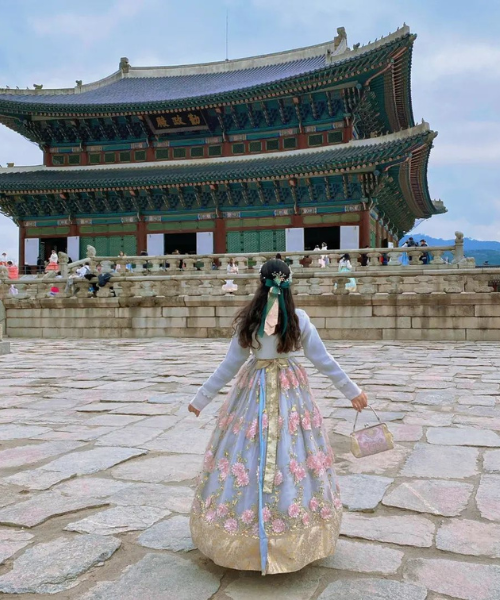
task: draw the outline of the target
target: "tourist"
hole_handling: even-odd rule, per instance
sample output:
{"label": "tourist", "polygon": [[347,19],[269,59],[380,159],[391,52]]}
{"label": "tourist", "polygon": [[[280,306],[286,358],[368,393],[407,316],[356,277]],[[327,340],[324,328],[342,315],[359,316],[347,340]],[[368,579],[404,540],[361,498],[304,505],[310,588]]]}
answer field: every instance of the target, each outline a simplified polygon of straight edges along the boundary
{"label": "tourist", "polygon": [[7,263],[8,263],[7,259],[7,255],[4,251],[1,256],[0,265],[0,266],[4,266],[7,267]]}
{"label": "tourist", "polygon": [[8,276],[10,280],[11,279],[17,280],[19,277],[19,271],[18,266],[13,263],[13,261],[7,261]]}
{"label": "tourist", "polygon": [[48,273],[52,271],[56,271],[55,272],[59,271],[59,265],[58,256],[55,250],[52,250],[52,252],[49,258],[49,263],[46,268],[46,272]]}
{"label": "tourist", "polygon": [[[323,268],[326,267],[330,264],[330,260],[328,255],[324,254],[326,255],[322,255],[321,259]],[[326,252],[328,249],[327,243],[325,242],[323,242],[321,248],[322,251]]]}
{"label": "tourist", "polygon": [[19,293],[19,291],[14,284],[11,284],[10,288],[9,289],[9,293],[12,297],[16,297]]}
{"label": "tourist", "polygon": [[37,273],[43,273],[43,272],[45,268],[45,261],[40,257],[42,256],[38,256],[36,266],[37,264]]}
{"label": "tourist", "polygon": [[[222,290],[227,293],[231,293],[236,292],[238,288],[237,284],[235,284],[233,279],[228,279],[222,287]],[[238,274],[239,270],[233,259],[231,258],[227,266],[227,273],[233,275]]]}
{"label": "tourist", "polygon": [[[404,253],[401,253],[398,260],[402,266],[408,266],[410,261],[409,260],[408,253],[406,252],[402,252]],[[404,242],[402,246],[400,247],[404,248],[408,248],[408,242]]]}
{"label": "tourist", "polygon": [[269,574],[297,571],[309,563],[333,554],[338,536],[342,510],[338,481],[333,468],[333,453],[322,423],[322,417],[310,391],[307,374],[293,354],[302,347],[305,355],[321,373],[329,378],[359,412],[367,405],[367,397],[349,378],[327,351],[308,315],[295,307],[291,289],[291,271],[283,261],[274,259],[264,263],[260,272],[260,285],[254,297],[237,315],[234,325],[235,334],[230,344],[226,358],[198,392],[188,408],[197,416],[236,374],[240,374],[219,413],[216,429],[206,453],[191,513],[191,535],[196,547],[220,566],[241,570],[251,570]]}
{"label": "tourist", "polygon": [[[179,262],[179,264],[178,268],[182,270],[184,267],[185,266],[183,261],[182,258]],[[173,255],[180,255],[180,252],[177,248],[175,251],[174,249]]]}
{"label": "tourist", "polygon": [[[423,252],[419,258],[421,262],[425,265],[429,264],[431,261],[431,254],[428,252]],[[420,247],[428,247],[426,240],[422,239],[420,242]]]}
{"label": "tourist", "polygon": [[[351,272],[353,269],[352,265],[350,261],[350,255],[347,253],[340,258],[338,266],[338,272]],[[356,281],[354,278],[350,278],[344,287],[351,292],[355,292],[357,287]],[[338,286],[335,284],[335,288]]]}

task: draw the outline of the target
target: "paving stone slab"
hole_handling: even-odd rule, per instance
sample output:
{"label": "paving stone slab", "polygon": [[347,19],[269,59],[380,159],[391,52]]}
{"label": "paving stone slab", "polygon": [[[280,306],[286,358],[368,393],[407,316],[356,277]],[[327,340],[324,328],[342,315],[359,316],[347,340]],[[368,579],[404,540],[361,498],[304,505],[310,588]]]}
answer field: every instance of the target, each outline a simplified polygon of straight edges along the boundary
{"label": "paving stone slab", "polygon": [[314,595],[320,580],[320,575],[315,569],[304,569],[300,572],[274,576],[264,577],[259,573],[245,572],[240,572],[238,578],[230,583],[224,591],[227,596],[232,600],[275,600],[285,598],[288,600],[310,600]]}
{"label": "paving stone slab", "polygon": [[156,429],[147,427],[129,426],[114,431],[103,436],[96,441],[96,446],[125,446],[144,447],[144,444],[164,433],[163,429]]}
{"label": "paving stone slab", "polygon": [[7,528],[5,529],[0,529],[0,565],[4,563],[5,561],[30,543],[34,536],[31,534],[25,531]]}
{"label": "paving stone slab", "polygon": [[395,574],[401,565],[404,556],[404,552],[376,544],[372,544],[339,539],[334,555],[314,563],[315,566],[362,573],[378,573],[386,575]]}
{"label": "paving stone slab", "polygon": [[42,470],[49,471],[55,471],[69,475],[87,475],[107,469],[132,458],[146,454],[147,450],[125,447],[99,447],[90,450],[72,453],[51,462],[41,467]]}
{"label": "paving stone slab", "polygon": [[372,579],[364,578],[356,580],[338,580],[329,584],[326,588],[320,595],[317,600],[426,600],[427,594],[427,590],[423,587],[391,580],[383,579]]}
{"label": "paving stone slab", "polygon": [[484,470],[491,472],[500,472],[500,450],[492,450],[484,452]]}
{"label": "paving stone slab", "polygon": [[500,526],[492,523],[484,523],[477,521],[464,519],[460,520],[452,520],[443,524],[438,530],[436,538],[436,547],[441,550],[467,555],[478,556],[488,556],[494,558],[500,558]]}
{"label": "paving stone slab", "polygon": [[114,468],[111,472],[113,476],[119,479],[157,483],[173,481],[179,482],[195,478],[201,470],[202,465],[199,456],[195,455],[173,455],[171,456],[165,456],[151,457],[140,460],[136,460]]}
{"label": "paving stone slab", "polygon": [[9,477],[5,478],[5,481],[28,490],[46,490],[72,476],[72,475],[54,471],[49,471],[39,468],[34,470],[21,471]]}
{"label": "paving stone slab", "polygon": [[401,472],[402,476],[413,477],[422,477],[452,479],[461,479],[470,477],[477,474],[477,468],[478,450],[474,448],[470,448],[453,446],[433,446],[426,444],[420,443],[415,445],[414,450],[406,462]]}
{"label": "paving stone slab", "polygon": [[79,584],[77,577],[94,566],[110,558],[122,543],[117,539],[91,535],[73,537],[61,537],[47,543],[42,543],[30,548],[14,561],[13,569],[4,575],[0,577],[0,592],[8,594],[53,594],[73,588]]}
{"label": "paving stone slab", "polygon": [[198,429],[195,436],[192,435],[193,427],[179,427],[173,429],[167,433],[144,445],[145,448],[152,451],[156,451],[183,454],[195,454],[202,455],[204,454],[212,436],[212,431],[203,429]]}
{"label": "paving stone slab", "polygon": [[453,415],[444,413],[432,412],[416,412],[414,413],[409,413],[404,419],[404,424],[420,425],[430,427],[450,426],[453,421]]}
{"label": "paving stone slab", "polygon": [[500,475],[482,475],[476,496],[477,506],[483,518],[493,521],[500,521],[500,504],[499,500],[500,496]]}
{"label": "paving stone slab", "polygon": [[463,600],[498,600],[500,596],[500,567],[493,565],[478,564],[459,561],[440,559],[420,559],[409,559],[404,568],[404,578],[408,581],[424,586],[435,592]]}
{"label": "paving stone slab", "polygon": [[156,554],[151,553],[145,556],[142,560],[126,569],[118,580],[99,583],[80,599],[83,600],[136,600],[140,599],[149,600],[208,600],[218,591],[224,570],[213,566],[182,558],[176,555]]}
{"label": "paving stone slab", "polygon": [[406,546],[431,547],[435,530],[434,523],[424,517],[411,515],[399,516],[382,516],[368,517],[351,513],[345,513],[342,520],[341,534],[347,537],[351,537],[391,543]]}
{"label": "paving stone slab", "polygon": [[341,498],[344,506],[351,511],[373,511],[381,501],[387,489],[394,480],[391,478],[368,475],[349,475],[338,477],[341,491]]}
{"label": "paving stone slab", "polygon": [[407,509],[419,512],[450,517],[459,515],[466,508],[474,488],[473,484],[444,480],[414,480],[400,484],[383,499],[383,505]]}
{"label": "paving stone slab", "polygon": [[131,424],[142,420],[145,417],[138,415],[125,415],[109,414],[110,413],[98,416],[97,416],[87,420],[85,423],[88,426],[101,426],[120,427],[124,427]]}
{"label": "paving stone slab", "polygon": [[166,508],[174,512],[183,513],[189,513],[194,497],[194,491],[188,487],[182,486],[170,486],[159,484],[147,484],[127,483],[124,489],[121,489],[109,497],[111,503],[126,506],[155,506],[161,508]]}
{"label": "paving stone slab", "polygon": [[433,444],[457,446],[500,447],[500,435],[490,430],[467,427],[445,427],[443,428],[430,428],[427,432],[426,436],[429,443]]}
{"label": "paving stone slab", "polygon": [[103,506],[107,503],[103,499],[68,497],[56,492],[48,491],[39,494],[28,500],[7,506],[0,510],[0,524],[9,525],[15,525],[27,527],[33,527],[47,520],[52,517],[69,513],[88,508]]}
{"label": "paving stone slab", "polygon": [[31,426],[12,424],[8,424],[6,425],[0,425],[0,441],[4,441],[34,438],[51,431],[51,429],[47,427],[37,426]]}
{"label": "paving stone slab", "polygon": [[138,539],[138,543],[145,547],[161,550],[168,550],[177,552],[182,551],[187,552],[196,548],[191,537],[189,522],[189,518],[182,516],[175,516],[167,520],[157,523],[142,533]]}
{"label": "paving stone slab", "polygon": [[[108,498],[120,491],[125,489],[135,484],[127,482],[119,481],[110,478],[96,477],[77,477],[56,486],[52,490],[66,496],[100,498]],[[114,503],[114,501],[109,502]]]}
{"label": "paving stone slab", "polygon": [[50,442],[38,443],[10,448],[0,451],[0,471],[4,469],[10,469],[43,461],[54,456],[72,451],[84,445],[84,444],[73,441],[59,441],[55,442]]}
{"label": "paving stone slab", "polygon": [[142,506],[117,506],[94,514],[81,520],[68,524],[64,529],[68,531],[76,531],[82,533],[90,533],[98,535],[111,535],[131,531],[143,530],[149,527],[159,520],[169,515],[170,511],[156,507]]}

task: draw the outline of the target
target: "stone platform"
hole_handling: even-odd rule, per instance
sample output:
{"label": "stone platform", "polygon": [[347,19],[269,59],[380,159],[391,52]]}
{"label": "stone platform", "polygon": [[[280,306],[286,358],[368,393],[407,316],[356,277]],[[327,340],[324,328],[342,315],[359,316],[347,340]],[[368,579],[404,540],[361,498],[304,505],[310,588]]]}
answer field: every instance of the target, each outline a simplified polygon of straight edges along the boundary
{"label": "stone platform", "polygon": [[188,515],[194,483],[223,395],[197,419],[187,413],[187,401],[224,354],[227,340],[166,340],[12,341],[13,353],[0,358],[0,596],[7,598],[199,600],[362,600],[369,599],[408,600],[498,600],[500,596],[500,402],[500,347],[484,342],[328,343],[329,348],[358,383],[362,385],[396,437],[396,450],[358,461],[349,454],[349,436],[354,415],[347,402],[329,388],[327,380],[310,369],[311,381],[335,450],[345,512],[337,555],[291,575],[265,577],[218,568],[194,549],[189,536]]}
{"label": "stone platform", "polygon": [[9,354],[10,352],[10,342],[4,341],[0,341],[0,356],[2,355]]}

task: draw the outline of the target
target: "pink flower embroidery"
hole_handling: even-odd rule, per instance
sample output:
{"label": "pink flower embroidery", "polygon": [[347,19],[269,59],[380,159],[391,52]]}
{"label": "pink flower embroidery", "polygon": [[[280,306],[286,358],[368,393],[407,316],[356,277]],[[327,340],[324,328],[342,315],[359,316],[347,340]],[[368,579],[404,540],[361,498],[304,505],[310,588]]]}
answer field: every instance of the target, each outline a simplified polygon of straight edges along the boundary
{"label": "pink flower embroidery", "polygon": [[309,507],[311,511],[315,512],[317,511],[319,507],[319,503],[317,499],[314,497],[310,499],[309,506]]}
{"label": "pink flower embroidery", "polygon": [[211,504],[213,499],[213,495],[211,495],[207,497],[205,501],[205,507],[208,508]]}
{"label": "pink flower embroidery", "polygon": [[299,386],[299,382],[296,375],[292,369],[291,368],[288,372],[288,378],[290,383],[293,388],[298,388]]}
{"label": "pink flower embroidery", "polygon": [[228,422],[228,415],[224,415],[219,418],[218,426],[221,430],[225,430],[227,428]]}
{"label": "pink flower embroidery", "polygon": [[310,413],[307,409],[302,417],[302,426],[304,430],[311,430],[311,422]]}
{"label": "pink flower embroidery", "polygon": [[265,430],[268,428],[268,417],[267,413],[263,413],[262,418],[262,429]]}
{"label": "pink flower embroidery", "polygon": [[302,522],[304,526],[308,526],[310,521],[310,518],[308,513],[304,513],[302,517]]}
{"label": "pink flower embroidery", "polygon": [[215,470],[216,462],[212,452],[208,450],[205,455],[204,460],[204,470],[210,473],[211,473]]}
{"label": "pink flower embroidery", "polygon": [[289,465],[290,471],[293,475],[299,467],[300,466],[296,459],[291,459]]}
{"label": "pink flower embroidery", "polygon": [[255,517],[255,512],[251,509],[246,509],[242,514],[241,519],[244,523],[248,525],[250,524],[254,521]]}
{"label": "pink flower embroidery", "polygon": [[309,456],[306,463],[308,468],[313,471],[315,475],[319,477],[325,473],[328,460],[327,456],[321,451],[317,453]]}
{"label": "pink flower embroidery", "polygon": [[233,427],[232,431],[235,435],[239,433],[241,429],[243,422],[243,417],[240,417],[236,422]]}
{"label": "pink flower embroidery", "polygon": [[220,478],[224,481],[229,473],[230,464],[227,458],[221,458],[218,462],[218,469],[220,472]]}
{"label": "pink flower embroidery", "polygon": [[274,481],[274,485],[277,486],[281,485],[281,484],[283,481],[283,473],[279,470],[277,470],[275,474]]}
{"label": "pink flower embroidery", "polygon": [[313,427],[316,428],[320,428],[322,424],[322,417],[320,412],[316,405],[314,408],[313,417]]}
{"label": "pink flower embroidery", "polygon": [[248,428],[246,434],[246,438],[250,440],[254,440],[256,436],[257,433],[258,423],[257,419],[254,419]]}
{"label": "pink flower embroidery", "polygon": [[280,384],[282,391],[288,391],[290,388],[290,383],[285,370],[281,370],[279,376]]}
{"label": "pink flower embroidery", "polygon": [[321,517],[326,520],[327,519],[331,517],[331,510],[329,506],[325,506],[321,509],[320,513]]}
{"label": "pink flower embroidery", "polygon": [[297,374],[301,384],[303,385],[307,384],[307,374],[304,368],[305,367],[299,366],[297,372]]}
{"label": "pink flower embroidery", "polygon": [[339,497],[335,497],[333,501],[334,507],[338,510],[340,510],[341,509],[343,505],[341,500]]}
{"label": "pink flower embroidery", "polygon": [[298,413],[294,410],[290,413],[289,417],[289,421],[288,425],[290,434],[295,434],[297,431],[298,426],[300,422],[300,418]]}
{"label": "pink flower embroidery", "polygon": [[299,466],[295,472],[294,473],[295,483],[298,483],[303,480],[306,476],[306,472],[304,468],[305,467]]}
{"label": "pink flower embroidery", "polygon": [[288,513],[291,518],[297,518],[300,514],[300,507],[295,503],[294,503],[290,505],[288,509]]}
{"label": "pink flower embroidery", "polygon": [[238,524],[236,520],[237,519],[230,518],[225,521],[224,525],[224,529],[229,533],[233,534],[237,532],[238,528]]}
{"label": "pink flower embroidery", "polygon": [[274,533],[283,533],[285,530],[285,524],[283,520],[279,519],[274,519],[272,522],[272,529]]}
{"label": "pink flower embroidery", "polygon": [[216,517],[216,512],[212,510],[210,511],[208,511],[205,516],[205,520],[209,523],[213,523],[215,521]]}
{"label": "pink flower embroidery", "polygon": [[248,472],[245,467],[242,463],[238,462],[233,465],[231,469],[232,474],[236,477],[236,483],[237,487],[243,487],[249,484],[249,476]]}
{"label": "pink flower embroidery", "polygon": [[271,513],[270,509],[266,506],[267,507],[264,507],[262,512],[263,516],[263,520],[264,522],[268,522],[271,518]]}
{"label": "pink flower embroidery", "polygon": [[217,510],[217,516],[220,517],[224,517],[228,514],[229,510],[227,504],[222,503],[218,505]]}

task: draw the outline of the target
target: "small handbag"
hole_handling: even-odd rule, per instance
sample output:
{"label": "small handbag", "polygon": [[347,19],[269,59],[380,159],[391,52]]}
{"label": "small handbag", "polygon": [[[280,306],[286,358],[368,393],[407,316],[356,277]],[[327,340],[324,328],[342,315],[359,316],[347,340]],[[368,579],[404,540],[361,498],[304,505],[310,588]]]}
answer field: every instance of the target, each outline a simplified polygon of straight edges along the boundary
{"label": "small handbag", "polygon": [[385,423],[383,423],[373,408],[368,406],[372,411],[379,422],[377,425],[366,426],[362,429],[356,431],[356,426],[359,415],[359,411],[356,415],[353,427],[353,431],[350,436],[351,442],[351,452],[356,458],[360,458],[380,453],[394,448],[394,443],[393,436]]}

